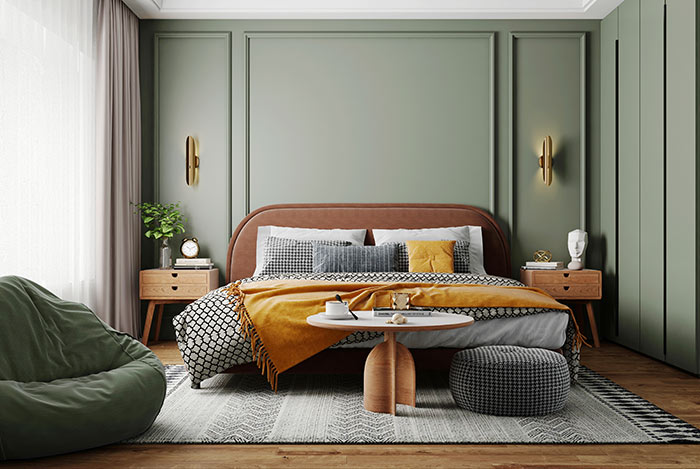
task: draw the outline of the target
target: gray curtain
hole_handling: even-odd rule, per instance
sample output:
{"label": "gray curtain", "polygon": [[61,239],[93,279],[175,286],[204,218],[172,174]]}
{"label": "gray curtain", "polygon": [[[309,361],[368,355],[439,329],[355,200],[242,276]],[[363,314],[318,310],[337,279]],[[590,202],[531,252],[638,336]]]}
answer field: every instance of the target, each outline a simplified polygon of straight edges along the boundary
{"label": "gray curtain", "polygon": [[138,51],[138,18],[119,0],[98,0],[96,20],[97,43],[96,100],[96,137],[97,227],[97,314],[114,328],[137,337],[140,332],[138,282],[140,258],[140,221],[131,203],[139,203],[141,190],[141,131]]}

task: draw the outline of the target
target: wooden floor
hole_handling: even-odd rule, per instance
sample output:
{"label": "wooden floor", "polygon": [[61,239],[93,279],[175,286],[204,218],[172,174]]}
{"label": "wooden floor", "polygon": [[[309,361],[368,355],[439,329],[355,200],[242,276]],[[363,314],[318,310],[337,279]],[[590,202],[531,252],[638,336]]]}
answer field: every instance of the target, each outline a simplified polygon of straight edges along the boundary
{"label": "wooden floor", "polygon": [[[309,468],[323,467],[422,468],[482,467],[506,469],[523,468],[624,468],[635,469],[658,468],[700,468],[700,445],[114,445],[98,449],[56,457],[18,463],[8,467],[97,468],[150,467],[184,468],[197,467],[236,467],[249,468],[264,467]],[[603,343],[601,349],[584,349],[582,360],[585,365],[679,417],[700,428],[700,379],[613,344]],[[177,347],[172,342],[151,346],[165,364],[182,363]]]}

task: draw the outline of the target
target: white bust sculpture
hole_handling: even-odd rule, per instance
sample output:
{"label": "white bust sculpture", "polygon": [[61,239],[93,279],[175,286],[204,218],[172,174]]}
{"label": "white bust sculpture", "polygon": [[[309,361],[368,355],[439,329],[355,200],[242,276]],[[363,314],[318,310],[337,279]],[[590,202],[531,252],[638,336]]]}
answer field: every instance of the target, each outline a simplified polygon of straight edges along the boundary
{"label": "white bust sculpture", "polygon": [[571,262],[568,265],[568,269],[573,270],[581,270],[583,266],[581,259],[585,251],[587,244],[587,233],[579,228],[568,233],[568,250],[572,258]]}

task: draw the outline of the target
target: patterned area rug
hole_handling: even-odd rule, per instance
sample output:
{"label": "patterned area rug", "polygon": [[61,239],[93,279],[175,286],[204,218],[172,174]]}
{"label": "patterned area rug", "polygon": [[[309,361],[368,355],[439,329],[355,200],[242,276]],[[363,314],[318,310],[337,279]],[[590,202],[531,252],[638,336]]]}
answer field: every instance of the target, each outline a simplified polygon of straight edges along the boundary
{"label": "patterned area rug", "polygon": [[578,385],[573,386],[566,406],[562,411],[543,417],[500,417],[477,414],[456,407],[448,388],[446,374],[420,374],[417,383],[417,408],[399,405],[396,416],[368,412],[363,408],[361,375],[280,375],[278,394],[272,392],[261,375],[219,375],[203,383],[200,390],[191,389],[183,366],[167,366],[168,392],[162,411],[150,429],[128,443],[577,443],[700,443],[700,430],[582,366]]}

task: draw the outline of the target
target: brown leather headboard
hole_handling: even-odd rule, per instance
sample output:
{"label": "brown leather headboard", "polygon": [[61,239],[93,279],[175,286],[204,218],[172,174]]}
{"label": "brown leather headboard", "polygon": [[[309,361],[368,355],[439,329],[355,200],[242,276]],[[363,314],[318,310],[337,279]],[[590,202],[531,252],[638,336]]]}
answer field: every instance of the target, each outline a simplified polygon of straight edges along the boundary
{"label": "brown leather headboard", "polygon": [[410,229],[444,227],[469,225],[482,227],[484,250],[484,263],[487,273],[507,277],[511,276],[511,268],[509,247],[503,232],[491,215],[485,211],[472,206],[453,204],[290,204],[286,205],[272,205],[259,208],[244,218],[238,226],[231,239],[228,250],[226,272],[226,282],[251,276],[255,269],[257,230],[259,226],[272,225],[292,227],[328,229],[336,228],[349,229],[363,228],[368,230],[365,244],[375,244],[370,229],[376,228],[395,229],[399,228]]}

